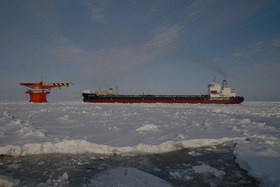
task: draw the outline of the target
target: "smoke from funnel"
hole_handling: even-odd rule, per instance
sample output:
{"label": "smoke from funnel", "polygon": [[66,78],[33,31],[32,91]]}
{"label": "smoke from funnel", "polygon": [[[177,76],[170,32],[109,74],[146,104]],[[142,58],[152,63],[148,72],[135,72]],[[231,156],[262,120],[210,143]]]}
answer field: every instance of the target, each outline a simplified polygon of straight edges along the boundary
{"label": "smoke from funnel", "polygon": [[224,80],[225,79],[226,81],[227,77],[226,73],[222,67],[212,63],[206,62],[200,62],[200,64],[201,64],[212,71],[219,74],[219,75],[223,76]]}
{"label": "smoke from funnel", "polygon": [[222,67],[218,65],[213,63],[203,56],[204,55],[199,54],[201,55],[194,53],[193,54],[194,55],[193,57],[194,59],[193,60],[198,63],[210,70],[220,75],[225,79],[227,79],[227,75],[225,71]]}

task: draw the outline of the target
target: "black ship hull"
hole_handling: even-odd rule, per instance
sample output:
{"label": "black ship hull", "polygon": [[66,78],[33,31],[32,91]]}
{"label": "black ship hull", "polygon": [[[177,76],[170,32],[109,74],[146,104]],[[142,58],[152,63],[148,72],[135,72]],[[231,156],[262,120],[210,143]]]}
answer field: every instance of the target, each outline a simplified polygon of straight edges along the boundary
{"label": "black ship hull", "polygon": [[104,103],[190,103],[197,104],[195,103],[206,104],[239,104],[243,102],[244,98],[240,96],[230,97],[212,98],[208,95],[98,95],[94,93],[83,93],[83,97],[84,97],[83,101],[85,102]]}

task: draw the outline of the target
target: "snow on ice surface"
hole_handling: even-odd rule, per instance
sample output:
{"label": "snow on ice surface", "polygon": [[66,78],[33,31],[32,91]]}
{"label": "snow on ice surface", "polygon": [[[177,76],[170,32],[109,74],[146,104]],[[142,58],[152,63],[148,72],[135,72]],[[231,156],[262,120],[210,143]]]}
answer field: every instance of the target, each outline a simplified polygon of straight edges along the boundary
{"label": "snow on ice surface", "polygon": [[[234,145],[234,152],[241,167],[247,170],[252,175],[262,179],[264,185],[280,186],[280,180],[280,109],[280,102],[248,102],[238,105],[211,105],[189,104],[101,104],[71,102],[34,104],[35,103],[0,103],[0,154],[19,156],[36,154],[59,153],[99,153],[111,155],[130,155],[152,153],[161,153],[183,149],[222,144]],[[207,166],[201,167],[205,169]]]}

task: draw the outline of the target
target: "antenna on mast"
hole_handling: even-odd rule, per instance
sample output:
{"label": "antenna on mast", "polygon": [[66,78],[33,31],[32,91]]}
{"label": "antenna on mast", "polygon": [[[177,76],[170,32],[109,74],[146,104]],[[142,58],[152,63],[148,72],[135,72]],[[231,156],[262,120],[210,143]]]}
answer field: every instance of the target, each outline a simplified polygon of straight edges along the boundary
{"label": "antenna on mast", "polygon": [[217,83],[216,82],[216,76],[214,76],[213,82]]}
{"label": "antenna on mast", "polygon": [[118,86],[116,84],[116,94],[118,94]]}

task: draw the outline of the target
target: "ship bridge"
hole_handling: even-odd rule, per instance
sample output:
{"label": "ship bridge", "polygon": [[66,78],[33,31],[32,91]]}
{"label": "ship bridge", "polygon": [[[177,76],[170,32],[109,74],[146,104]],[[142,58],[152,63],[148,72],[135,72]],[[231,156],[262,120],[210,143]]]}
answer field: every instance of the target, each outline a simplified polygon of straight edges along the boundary
{"label": "ship bridge", "polygon": [[227,97],[227,98],[231,97],[235,97],[236,95],[236,94],[235,90],[230,88],[228,85],[227,81],[225,80],[224,79],[222,83],[222,87],[215,81],[217,80],[213,80],[208,86],[208,92],[211,98],[223,98]]}

